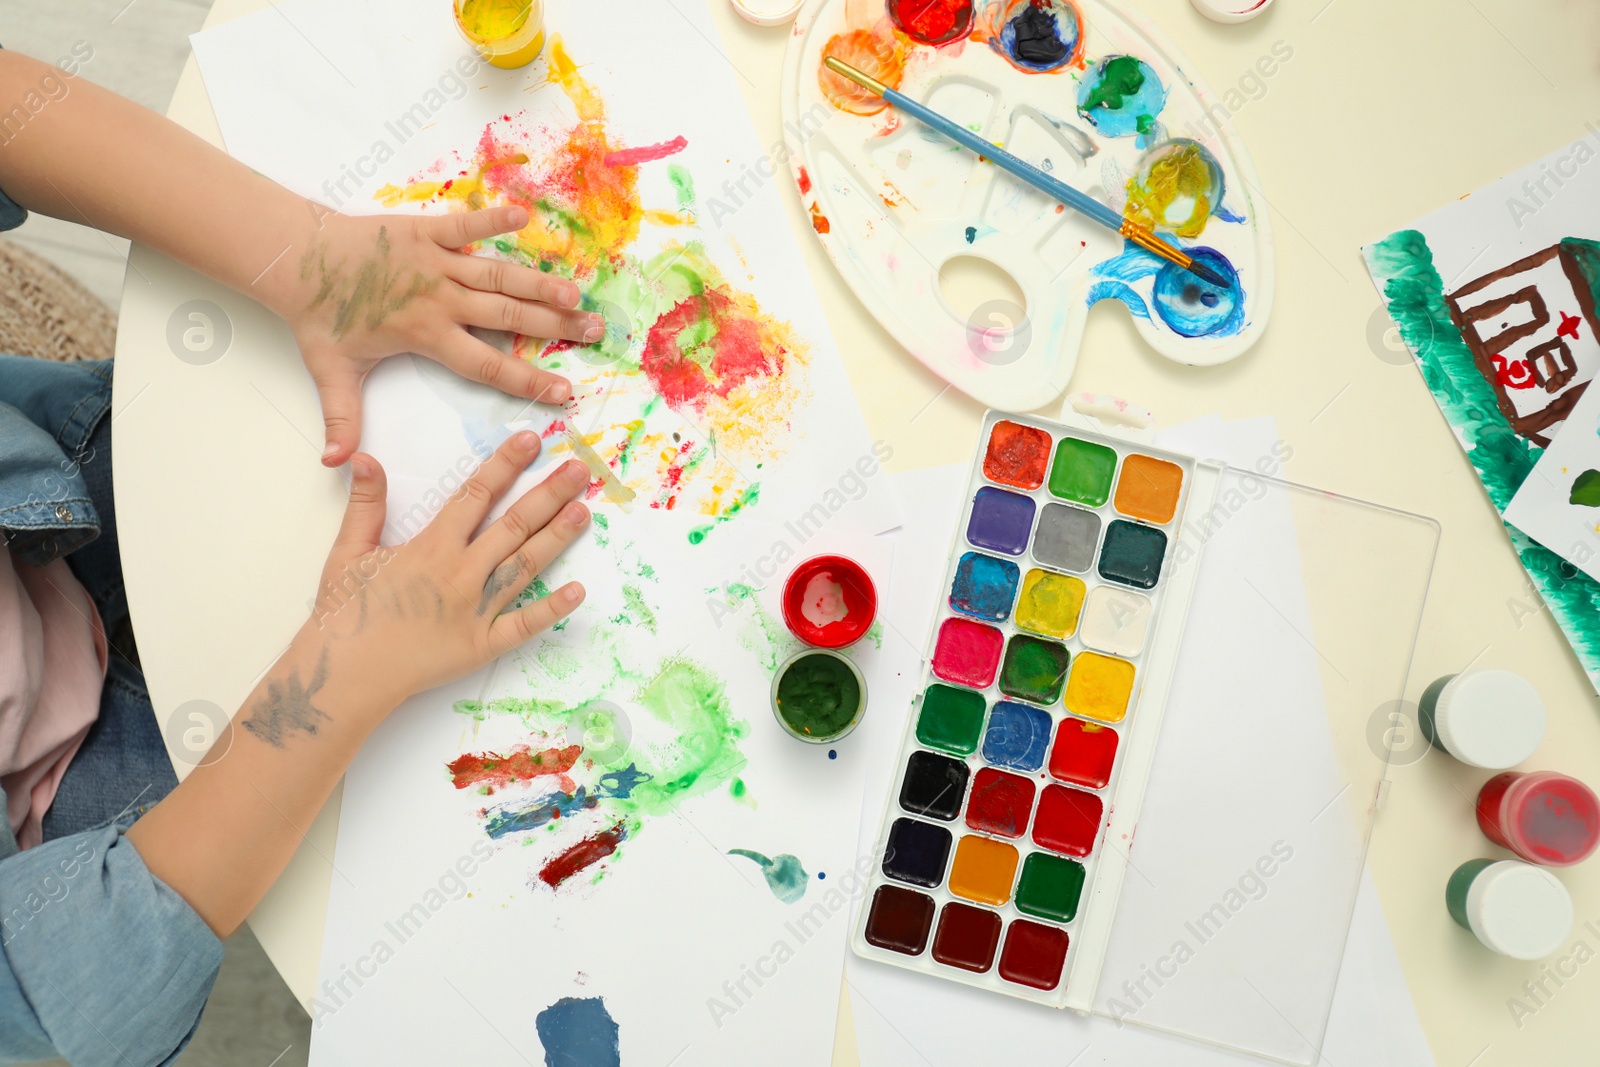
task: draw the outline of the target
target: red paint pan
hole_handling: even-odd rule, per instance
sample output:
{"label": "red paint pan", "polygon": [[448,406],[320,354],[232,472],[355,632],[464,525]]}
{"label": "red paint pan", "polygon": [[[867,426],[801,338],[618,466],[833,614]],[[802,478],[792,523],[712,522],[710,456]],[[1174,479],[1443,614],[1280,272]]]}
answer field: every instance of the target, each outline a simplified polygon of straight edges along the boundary
{"label": "red paint pan", "polygon": [[864,568],[854,561],[842,556],[828,555],[813,558],[802,563],[792,572],[785,584],[782,607],[785,624],[796,637],[810,646],[832,649],[844,648],[862,639],[875,620],[877,601],[875,586]]}

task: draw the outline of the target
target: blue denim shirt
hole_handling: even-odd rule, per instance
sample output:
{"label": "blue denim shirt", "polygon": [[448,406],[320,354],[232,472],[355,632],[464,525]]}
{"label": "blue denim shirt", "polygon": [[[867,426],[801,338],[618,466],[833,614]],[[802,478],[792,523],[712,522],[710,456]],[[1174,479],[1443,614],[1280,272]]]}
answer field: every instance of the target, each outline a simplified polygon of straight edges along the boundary
{"label": "blue denim shirt", "polygon": [[[0,1066],[63,1057],[74,1065],[129,1067],[172,1063],[190,1040],[223,958],[220,941],[182,897],[150,873],[137,849],[123,837],[131,817],[19,852],[7,820],[0,815]],[[0,359],[0,529],[15,559],[40,565],[83,546],[100,534],[101,522],[77,468],[83,447],[109,407],[108,389],[74,389],[63,395],[60,376],[33,360]],[[19,225],[26,213],[0,191],[0,230]],[[105,385],[105,365],[81,369],[90,384]]]}

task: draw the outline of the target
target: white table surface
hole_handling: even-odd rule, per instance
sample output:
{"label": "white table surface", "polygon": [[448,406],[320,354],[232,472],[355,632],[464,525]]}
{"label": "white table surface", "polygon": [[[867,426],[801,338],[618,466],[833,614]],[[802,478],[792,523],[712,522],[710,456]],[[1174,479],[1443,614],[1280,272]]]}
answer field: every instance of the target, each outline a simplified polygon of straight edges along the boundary
{"label": "white table surface", "polygon": [[[1380,303],[1360,260],[1360,246],[1600,126],[1600,7],[1570,0],[1288,0],[1241,27],[1208,23],[1183,0],[1142,0],[1142,8],[1173,38],[1218,93],[1237,86],[1280,39],[1294,56],[1248,96],[1233,118],[1257,166],[1277,231],[1278,300],[1267,335],[1247,357],[1218,369],[1181,369],[1144,348],[1126,315],[1108,304],[1092,314],[1073,388],[1131,397],[1170,424],[1218,411],[1229,418],[1272,413],[1293,450],[1292,479],[1438,518],[1445,530],[1409,695],[1414,700],[1431,678],[1472,664],[1512,668],[1535,680],[1551,709],[1549,735],[1530,766],[1558,769],[1600,783],[1600,716],[1595,695],[1519,566],[1490,505],[1408,357],[1384,345]],[[132,250],[117,344],[114,459],[125,573],[152,698],[163,721],[191,699],[235,709],[303,619],[345,498],[339,475],[320,468],[321,414],[286,327],[259,307],[143,248]],[[1516,1067],[1591,1063],[1599,1031],[1600,963],[1568,963],[1541,1003],[1527,999],[1522,983],[1541,980],[1542,966],[1491,957],[1447,918],[1443,883],[1462,860],[1499,854],[1475,828],[1470,799],[1488,775],[1434,755],[1397,770],[1369,859],[1414,998],[1440,1067]],[[896,469],[966,461],[982,411],[908,358],[863,310],[830,267],[792,191],[785,202],[874,435],[893,445]],[[315,985],[336,825],[337,793],[250,924],[293,990],[307,1004]],[[744,24],[722,0],[709,0],[764,145],[779,141],[778,78],[786,33]],[[177,306],[198,297],[223,307],[234,333],[226,356],[202,368],[175,359],[165,335]],[[191,57],[168,113],[220,145],[205,90]],[[1600,860],[1563,873],[1582,922],[1600,923]],[[268,0],[216,0],[208,25],[267,6]],[[857,1062],[847,1000],[842,1009],[835,1064]],[[1517,996],[1536,1011],[1515,1021],[1507,1001]],[[1572,936],[1596,950],[1600,938],[1579,928]]]}

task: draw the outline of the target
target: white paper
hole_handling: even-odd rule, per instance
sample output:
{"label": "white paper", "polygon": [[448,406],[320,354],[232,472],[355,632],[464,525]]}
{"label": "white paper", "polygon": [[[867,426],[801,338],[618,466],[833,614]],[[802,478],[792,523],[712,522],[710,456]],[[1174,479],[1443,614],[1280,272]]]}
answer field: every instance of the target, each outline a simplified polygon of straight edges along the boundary
{"label": "white paper", "polygon": [[[1098,1016],[1083,1018],[851,957],[846,969],[863,1067],[1023,1062],[1143,1067],[1155,1063],[1177,1067],[1218,1067],[1262,1062],[1257,1059]],[[1415,1067],[1433,1064],[1370,879],[1363,879],[1320,1063],[1353,1063]],[[951,467],[894,476],[906,512],[906,526],[896,540],[895,575],[939,573],[961,512],[961,468]],[[1270,420],[1226,426],[1214,417],[1166,432],[1158,444],[1225,458],[1249,467],[1276,439]],[[909,708],[918,682],[922,643],[933,618],[939,591],[922,583],[897,581],[885,615],[908,639],[893,648],[907,659],[898,697]],[[868,722],[872,758],[858,850],[870,859],[884,798],[892,783],[903,720]],[[1305,752],[1311,765],[1326,763],[1327,753]]]}
{"label": "white paper", "polygon": [[[693,226],[645,224],[625,253],[640,261],[695,240],[729,290],[746,294],[810,352],[802,385],[786,405],[758,403],[749,408],[758,435],[728,419],[708,433],[698,410],[650,404],[640,377],[570,352],[566,368],[580,395],[565,411],[520,402],[462,380],[419,356],[388,360],[367,380],[363,445],[385,465],[390,481],[389,543],[407,539],[487,452],[521,427],[546,434],[546,450],[501,506],[572,454],[565,430],[576,431],[638,495],[629,506],[593,494],[596,529],[543,577],[550,587],[581,579],[590,597],[571,622],[473,677],[410,700],[372,738],[347,775],[323,954],[312,1063],[561,1062],[565,1041],[594,1038],[547,1033],[562,1011],[603,1009],[623,1061],[748,1064],[777,1049],[794,1062],[825,1062],[831,1046],[849,903],[838,886],[851,866],[864,767],[858,738],[809,747],[780,732],[769,698],[774,664],[798,648],[778,621],[777,588],[795,562],[829,550],[855,556],[886,589],[891,556],[877,535],[898,525],[898,510],[882,467],[890,452],[870,441],[749,121],[704,6],[563,0],[547,5],[550,28],[604,101],[606,135],[631,148],[685,139],[671,160],[638,165],[640,207],[695,217]],[[378,212],[377,189],[465,169],[486,128],[527,139],[530,158],[578,130],[579,112],[541,62],[506,72],[477,64],[439,0],[289,0],[193,38],[229,152],[291,188],[345,212]],[[657,787],[693,761],[683,748],[696,732],[651,710],[649,693],[682,660],[714,679],[745,736],[675,801],[651,812],[625,809],[619,765],[655,766]],[[582,746],[581,761],[568,772],[484,793],[455,787],[446,765],[467,754],[511,754],[519,744],[537,751]],[[796,857],[808,876],[799,902],[779,900],[754,862],[728,850]],[[621,844],[552,890],[541,878],[555,859],[628,823]],[[538,828],[491,835],[513,807],[555,795],[566,808]],[[706,446],[710,460],[669,484],[659,453],[683,440]],[[876,708],[884,676],[878,634],[852,649]],[[636,418],[648,431],[632,468],[616,458]],[[668,176],[670,164],[691,173],[699,194],[686,208]],[[566,709],[554,717],[526,701],[551,700]]]}
{"label": "white paper", "polygon": [[1592,577],[1600,579],[1600,389],[1587,388],[1551,446],[1547,448],[1517,492],[1505,514],[1506,520]]}

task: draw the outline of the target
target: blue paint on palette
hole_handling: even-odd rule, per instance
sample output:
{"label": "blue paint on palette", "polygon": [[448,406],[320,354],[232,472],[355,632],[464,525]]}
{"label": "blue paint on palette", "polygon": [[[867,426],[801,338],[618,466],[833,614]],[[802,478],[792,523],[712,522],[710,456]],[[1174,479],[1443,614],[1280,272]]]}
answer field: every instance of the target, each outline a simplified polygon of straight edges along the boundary
{"label": "blue paint on palette", "polygon": [[991,714],[982,747],[983,758],[990,764],[1027,772],[1037,771],[1043,766],[1049,745],[1053,722],[1049,713],[1040,709],[1002,700],[996,704]]}
{"label": "blue paint on palette", "polygon": [[1157,314],[1177,333],[1185,337],[1230,336],[1238,333],[1244,324],[1244,299],[1237,272],[1225,256],[1210,248],[1198,247],[1187,250],[1192,257],[1229,282],[1226,286],[1217,286],[1174,264],[1168,264],[1158,273],[1154,285],[1153,300]]}
{"label": "blue paint on palette", "polygon": [[1078,106],[1080,114],[1104,135],[1110,137],[1138,136],[1141,149],[1156,131],[1157,118],[1164,108],[1168,94],[1156,71],[1148,64],[1132,56],[1106,56],[1096,67],[1085,73],[1079,87]]}
{"label": "blue paint on palette", "polygon": [[968,616],[989,621],[1002,621],[1010,614],[1020,580],[1020,569],[1015,563],[974,552],[967,552],[960,559],[949,599],[952,609]]}
{"label": "blue paint on palette", "polygon": [[621,1067],[619,1028],[606,1009],[602,998],[568,998],[559,1000],[538,1014],[535,1021],[536,1029],[545,1052],[545,1067]]}
{"label": "blue paint on palette", "polygon": [[1113,299],[1124,303],[1135,317],[1148,320],[1150,315],[1146,302],[1129,286],[1119,281],[1101,281],[1093,284],[1088,293],[1086,303],[1089,308],[1106,299]]}
{"label": "blue paint on palette", "polygon": [[970,514],[966,540],[974,546],[1013,556],[1020,555],[1026,548],[1030,538],[1036,506],[1032,498],[985,485],[977,491]]}

